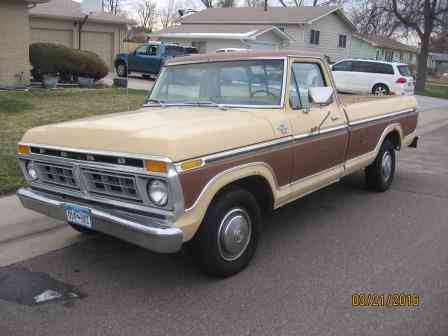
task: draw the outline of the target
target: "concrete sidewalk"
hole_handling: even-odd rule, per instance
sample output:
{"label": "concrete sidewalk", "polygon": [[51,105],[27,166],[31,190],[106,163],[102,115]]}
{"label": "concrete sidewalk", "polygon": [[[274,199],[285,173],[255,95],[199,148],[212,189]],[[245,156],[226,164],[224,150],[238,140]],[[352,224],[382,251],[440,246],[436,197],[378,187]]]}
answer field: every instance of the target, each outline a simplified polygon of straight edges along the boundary
{"label": "concrete sidewalk", "polygon": [[[23,208],[16,196],[9,196],[0,199],[0,245],[0,266],[4,266],[39,255],[68,246],[85,238],[63,223],[38,214]],[[448,125],[448,107],[431,109],[422,109],[419,119],[418,134],[423,135]],[[431,101],[433,106],[441,106],[443,102]],[[448,101],[444,103],[448,105]]]}
{"label": "concrete sidewalk", "polygon": [[[152,88],[154,84],[154,79],[144,78],[142,76],[134,75],[130,75],[128,78],[128,89],[143,90],[148,91]],[[113,79],[117,76],[113,73],[110,73],[102,80],[104,84],[111,86],[113,85]]]}

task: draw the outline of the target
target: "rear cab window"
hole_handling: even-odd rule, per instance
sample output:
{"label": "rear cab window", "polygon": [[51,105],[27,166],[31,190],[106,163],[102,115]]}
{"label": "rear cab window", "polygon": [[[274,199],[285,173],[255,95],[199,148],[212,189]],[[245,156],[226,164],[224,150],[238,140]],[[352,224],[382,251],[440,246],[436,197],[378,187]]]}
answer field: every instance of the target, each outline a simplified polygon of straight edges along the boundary
{"label": "rear cab window", "polygon": [[309,96],[309,89],[313,87],[323,87],[327,86],[321,67],[318,63],[293,63],[292,68],[290,90],[289,94],[290,96],[290,104],[291,108],[296,110],[304,108],[310,105]]}
{"label": "rear cab window", "polygon": [[175,57],[180,55],[184,55],[185,52],[183,47],[179,46],[175,46],[169,45],[165,47],[165,55]]}

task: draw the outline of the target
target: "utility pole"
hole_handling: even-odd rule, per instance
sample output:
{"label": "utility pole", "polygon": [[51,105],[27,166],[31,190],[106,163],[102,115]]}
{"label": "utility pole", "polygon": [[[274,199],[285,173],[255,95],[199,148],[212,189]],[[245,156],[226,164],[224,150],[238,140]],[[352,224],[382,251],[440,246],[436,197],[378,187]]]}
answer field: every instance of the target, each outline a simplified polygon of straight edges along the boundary
{"label": "utility pole", "polygon": [[268,11],[268,0],[265,0],[264,3],[264,11]]}

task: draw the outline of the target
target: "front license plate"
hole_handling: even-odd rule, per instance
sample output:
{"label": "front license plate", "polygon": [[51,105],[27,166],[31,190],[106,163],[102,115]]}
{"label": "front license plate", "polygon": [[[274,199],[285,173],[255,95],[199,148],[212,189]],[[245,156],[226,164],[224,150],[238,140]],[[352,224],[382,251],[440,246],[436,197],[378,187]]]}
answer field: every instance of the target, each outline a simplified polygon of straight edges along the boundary
{"label": "front license plate", "polygon": [[65,204],[64,207],[65,215],[67,223],[81,226],[89,228],[92,228],[92,221],[91,210],[88,208],[82,207],[77,205],[69,204]]}

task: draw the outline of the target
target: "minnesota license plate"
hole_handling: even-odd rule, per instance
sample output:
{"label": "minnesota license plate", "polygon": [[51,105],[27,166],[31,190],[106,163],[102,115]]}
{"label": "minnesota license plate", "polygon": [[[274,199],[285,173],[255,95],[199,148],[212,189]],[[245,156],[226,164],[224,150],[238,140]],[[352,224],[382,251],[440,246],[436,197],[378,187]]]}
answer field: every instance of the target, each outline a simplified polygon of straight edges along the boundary
{"label": "minnesota license plate", "polygon": [[69,204],[65,204],[64,207],[65,215],[67,223],[81,226],[89,228],[92,228],[92,221],[91,210],[88,208],[82,207],[77,205]]}

